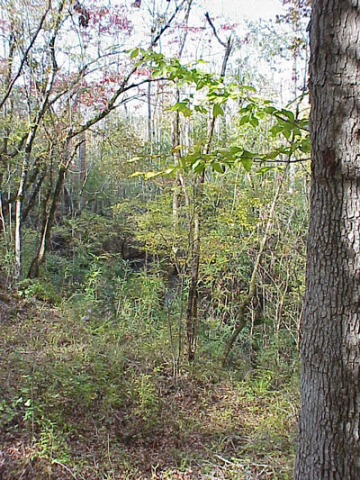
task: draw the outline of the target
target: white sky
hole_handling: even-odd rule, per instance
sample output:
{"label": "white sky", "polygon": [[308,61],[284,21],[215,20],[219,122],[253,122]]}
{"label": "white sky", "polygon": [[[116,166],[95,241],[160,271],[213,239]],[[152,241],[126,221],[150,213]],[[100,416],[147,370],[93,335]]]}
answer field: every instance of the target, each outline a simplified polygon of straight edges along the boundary
{"label": "white sky", "polygon": [[206,8],[210,11],[228,18],[235,23],[239,21],[245,17],[249,19],[254,20],[261,18],[268,19],[275,18],[276,15],[284,12],[284,8],[279,0],[204,0],[198,3],[203,5],[203,8]]}

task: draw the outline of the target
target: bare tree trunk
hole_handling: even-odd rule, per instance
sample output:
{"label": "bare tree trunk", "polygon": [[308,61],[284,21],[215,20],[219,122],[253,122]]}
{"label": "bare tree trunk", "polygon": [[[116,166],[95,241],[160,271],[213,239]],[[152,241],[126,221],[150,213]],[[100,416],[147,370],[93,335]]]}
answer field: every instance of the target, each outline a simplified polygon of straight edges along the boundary
{"label": "bare tree trunk", "polygon": [[308,240],[305,305],[301,331],[301,407],[295,475],[295,480],[360,480],[360,292],[359,288],[360,270],[360,122],[359,109],[360,46],[359,39],[360,17],[360,1],[314,0],[310,33],[311,56],[310,61],[310,79],[312,162],[311,213]]}
{"label": "bare tree trunk", "polygon": [[153,138],[152,131],[152,117],[151,98],[151,84],[149,81],[148,85],[147,100],[148,113],[147,120],[147,129],[148,141],[150,148],[151,154],[152,152],[152,142]]}
{"label": "bare tree trunk", "polygon": [[86,135],[84,131],[80,135],[80,143],[78,152],[79,160],[79,212],[81,213],[83,207],[82,196],[86,181],[87,177],[86,152],[87,154],[86,143]]}
{"label": "bare tree trunk", "polygon": [[34,186],[26,206],[22,211],[22,221],[23,223],[26,219],[28,215],[33,208],[35,204],[36,199],[40,191],[40,189],[45,178],[47,173],[47,168],[45,165],[43,170],[40,174],[35,185]]}
{"label": "bare tree trunk", "polygon": [[[203,185],[205,180],[205,168],[198,179],[195,191],[194,206],[194,211],[191,225],[190,226],[190,246],[191,250],[190,259],[190,281],[186,317],[186,353],[189,361],[192,362],[195,358],[197,338],[198,320],[198,302],[199,294],[198,289],[199,275],[200,257],[201,237],[200,233],[201,217],[200,212],[201,206]],[[208,126],[207,138],[204,153],[209,154],[212,142],[216,117],[213,115],[210,119]],[[227,63],[232,49],[233,44],[230,37],[227,43],[223,44],[226,48],[221,73],[221,78],[225,77]],[[209,20],[213,28],[211,21]]]}
{"label": "bare tree trunk", "polygon": [[[15,219],[15,279],[20,280],[22,273],[22,210],[23,202],[29,169],[33,143],[36,137],[39,126],[47,110],[49,98],[51,93],[55,78],[58,69],[55,56],[55,42],[61,23],[61,14],[65,5],[65,0],[60,0],[58,5],[57,16],[49,42],[49,50],[52,64],[43,98],[28,133],[24,151],[24,155],[18,189],[16,198]],[[47,12],[47,10],[43,16],[44,22]],[[41,28],[41,22],[39,28]]]}
{"label": "bare tree trunk", "polygon": [[32,147],[37,131],[39,124],[38,122],[31,129],[26,143],[19,185],[16,197],[15,210],[15,277],[17,281],[21,278],[22,270],[22,221],[23,217],[22,210],[23,203],[30,162]]}
{"label": "bare tree trunk", "polygon": [[[2,103],[0,107],[4,121],[5,126],[3,128],[1,133],[2,137],[0,152],[0,185],[1,207],[2,228],[7,249],[8,247],[8,241],[6,231],[4,204],[2,196],[2,184],[5,172],[7,167],[8,141],[10,130],[8,126],[6,126],[6,120],[9,114],[11,116],[11,105],[9,109],[7,103],[11,104],[10,102],[6,102],[6,98]],[[7,69],[3,83],[4,92],[8,90],[11,82],[13,65],[13,61],[16,43],[14,32],[11,32],[8,39],[8,46],[5,38],[3,39],[4,45],[3,50],[5,55],[8,48]]]}
{"label": "bare tree trunk", "polygon": [[[173,115],[171,127],[172,129],[172,142],[174,162],[178,166],[181,157],[180,126],[180,115],[178,110],[176,110]],[[178,173],[173,185],[173,218],[174,226],[177,227],[178,217],[178,206],[180,199],[180,188],[182,185],[186,204],[189,207],[189,199],[184,180],[182,182],[182,175]],[[178,56],[179,61],[182,56],[188,34],[188,31],[185,27],[183,36],[180,41],[180,46]],[[190,14],[193,0],[188,0],[187,10],[185,16],[185,25],[188,24]],[[180,91],[176,84],[174,90],[174,102],[176,103],[180,101]]]}
{"label": "bare tree trunk", "polygon": [[[173,156],[175,165],[179,165],[180,155],[180,113],[176,110],[173,115],[171,126],[172,132],[172,138]],[[178,225],[178,211],[180,191],[180,184],[179,175],[177,175],[173,183],[173,223],[175,230]],[[180,96],[179,89],[175,86],[174,99],[175,103],[179,102]]]}
{"label": "bare tree trunk", "polygon": [[75,154],[75,151],[72,155],[70,152],[70,146],[71,140],[65,142],[63,162],[60,163],[58,175],[54,191],[50,208],[48,214],[44,210],[44,217],[40,241],[37,253],[32,262],[27,276],[32,279],[38,277],[40,266],[44,263],[49,240],[54,222],[56,212],[65,180],[65,176],[70,163]]}

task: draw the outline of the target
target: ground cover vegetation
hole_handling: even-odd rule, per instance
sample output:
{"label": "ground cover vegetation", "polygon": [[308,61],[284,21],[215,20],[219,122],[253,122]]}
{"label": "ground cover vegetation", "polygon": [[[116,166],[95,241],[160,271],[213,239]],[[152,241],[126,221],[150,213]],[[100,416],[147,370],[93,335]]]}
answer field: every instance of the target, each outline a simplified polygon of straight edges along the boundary
{"label": "ground cover vegetation", "polygon": [[116,5],[98,1],[90,4],[64,0],[53,2],[0,1],[2,42],[0,101],[0,322],[0,476],[6,479],[127,479],[218,478],[222,479],[291,478],[294,466],[298,404],[298,331],[302,310],[308,206],[310,152],[305,72],[307,3],[292,1],[277,22],[244,23],[241,30],[206,11],[195,2],[143,1]]}

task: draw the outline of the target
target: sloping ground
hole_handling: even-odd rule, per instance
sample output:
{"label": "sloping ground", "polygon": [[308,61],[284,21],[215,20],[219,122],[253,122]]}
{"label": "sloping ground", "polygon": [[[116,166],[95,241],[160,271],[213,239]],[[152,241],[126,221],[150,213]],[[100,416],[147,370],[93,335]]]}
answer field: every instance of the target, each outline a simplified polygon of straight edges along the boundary
{"label": "sloping ground", "polygon": [[[252,372],[247,382],[237,380],[227,372],[217,371],[210,365],[200,365],[182,373],[181,379],[174,379],[164,351],[152,352],[149,337],[124,334],[124,328],[110,319],[95,318],[83,320],[40,303],[22,300],[0,289],[1,336],[0,341],[0,476],[1,480],[16,479],[44,480],[53,479],[245,479],[287,479],[292,478],[297,404],[296,386],[275,387],[269,372]],[[143,357],[136,353],[145,348]]]}

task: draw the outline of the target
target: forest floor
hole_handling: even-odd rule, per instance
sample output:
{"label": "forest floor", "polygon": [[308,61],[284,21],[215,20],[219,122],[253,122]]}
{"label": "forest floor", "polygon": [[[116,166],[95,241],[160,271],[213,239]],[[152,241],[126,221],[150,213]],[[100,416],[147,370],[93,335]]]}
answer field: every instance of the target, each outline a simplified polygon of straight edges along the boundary
{"label": "forest floor", "polygon": [[190,367],[184,363],[180,375],[174,377],[172,364],[158,342],[154,347],[150,334],[126,334],[113,320],[88,316],[79,320],[70,310],[60,310],[34,300],[21,299],[0,289],[0,359],[0,480],[21,479],[135,479],[292,479],[298,404],[297,382],[278,382],[272,372],[263,368],[249,370],[243,379],[233,371],[220,369],[212,362],[203,360]]}

